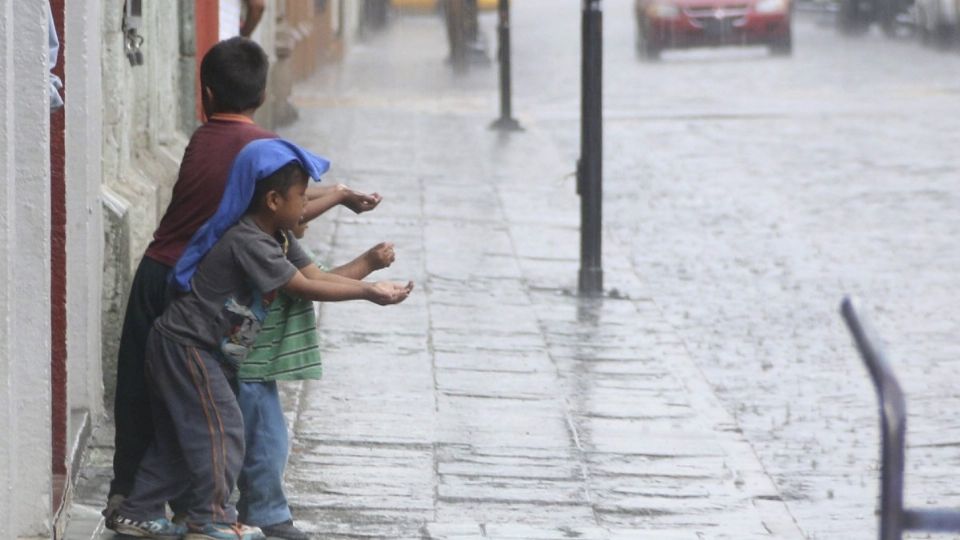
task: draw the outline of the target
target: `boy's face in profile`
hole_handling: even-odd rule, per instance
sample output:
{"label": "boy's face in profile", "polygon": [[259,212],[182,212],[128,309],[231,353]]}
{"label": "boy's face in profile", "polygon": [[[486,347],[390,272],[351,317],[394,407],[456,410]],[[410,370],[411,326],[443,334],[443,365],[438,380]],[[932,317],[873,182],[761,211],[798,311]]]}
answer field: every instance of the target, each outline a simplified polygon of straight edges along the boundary
{"label": "boy's face in profile", "polygon": [[275,206],[274,211],[277,224],[280,228],[290,230],[295,230],[300,224],[307,201],[306,193],[307,183],[307,177],[301,173],[297,173],[301,175],[300,181],[296,183],[287,189],[286,193],[280,194],[275,200]]}

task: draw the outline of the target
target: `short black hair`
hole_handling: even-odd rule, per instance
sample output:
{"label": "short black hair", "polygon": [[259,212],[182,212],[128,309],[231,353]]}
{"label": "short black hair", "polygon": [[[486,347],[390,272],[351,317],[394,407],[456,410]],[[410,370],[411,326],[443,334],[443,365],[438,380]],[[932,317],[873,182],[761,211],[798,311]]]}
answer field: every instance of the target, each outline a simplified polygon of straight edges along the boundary
{"label": "short black hair", "polygon": [[211,88],[218,112],[239,112],[259,107],[266,87],[269,61],[263,49],[255,41],[239,36],[218,42],[203,57],[200,69],[201,86]]}
{"label": "short black hair", "polygon": [[270,191],[274,191],[286,195],[289,190],[294,186],[299,184],[308,182],[309,179],[307,174],[298,161],[292,161],[272,174],[256,182],[255,188],[247,213],[259,211],[264,204],[265,198]]}

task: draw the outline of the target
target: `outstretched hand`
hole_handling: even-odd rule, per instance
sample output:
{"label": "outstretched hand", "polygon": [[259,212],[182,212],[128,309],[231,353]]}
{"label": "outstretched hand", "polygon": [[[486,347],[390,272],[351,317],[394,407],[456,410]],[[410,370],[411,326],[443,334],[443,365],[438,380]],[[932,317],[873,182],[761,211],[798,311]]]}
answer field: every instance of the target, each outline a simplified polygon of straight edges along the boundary
{"label": "outstretched hand", "polygon": [[378,206],[382,199],[381,195],[377,193],[368,194],[360,192],[347,188],[346,192],[343,199],[342,204],[354,212],[358,214],[372,210]]}
{"label": "outstretched hand", "polygon": [[395,260],[395,253],[394,244],[390,242],[381,242],[366,251],[364,255],[372,271],[374,271],[389,267]]}
{"label": "outstretched hand", "polygon": [[371,301],[379,305],[389,305],[401,303],[405,300],[413,289],[414,285],[411,280],[405,284],[394,282],[381,281],[373,284],[371,288],[370,302]]}

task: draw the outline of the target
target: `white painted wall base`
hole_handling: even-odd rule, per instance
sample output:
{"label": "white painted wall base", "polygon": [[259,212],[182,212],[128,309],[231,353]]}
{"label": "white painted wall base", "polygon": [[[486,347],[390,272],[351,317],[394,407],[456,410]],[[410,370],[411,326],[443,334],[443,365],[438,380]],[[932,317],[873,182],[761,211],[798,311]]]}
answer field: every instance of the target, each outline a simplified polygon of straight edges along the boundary
{"label": "white painted wall base", "polygon": [[15,0],[0,0],[0,170],[3,176],[0,186],[0,359],[0,449],[0,475],[5,479],[0,494],[0,538],[35,536],[49,537],[51,522],[51,485],[50,280],[50,192],[47,21],[46,2],[26,2]]}

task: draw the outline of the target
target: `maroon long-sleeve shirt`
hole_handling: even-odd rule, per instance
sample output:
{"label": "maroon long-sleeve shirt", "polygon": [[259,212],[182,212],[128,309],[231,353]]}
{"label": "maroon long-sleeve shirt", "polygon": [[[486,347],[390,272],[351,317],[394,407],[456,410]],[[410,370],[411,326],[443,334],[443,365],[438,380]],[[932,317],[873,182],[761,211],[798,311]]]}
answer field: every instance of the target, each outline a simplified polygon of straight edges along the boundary
{"label": "maroon long-sleeve shirt", "polygon": [[220,203],[231,167],[235,158],[245,145],[254,140],[278,137],[274,133],[259,127],[246,117],[234,114],[217,114],[195,131],[186,148],[170,203],[144,255],[170,267],[174,266],[194,234],[216,211]]}

